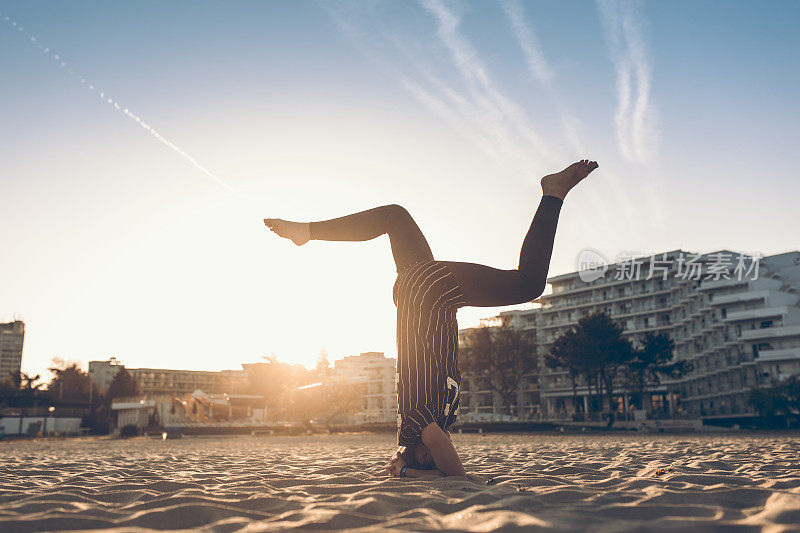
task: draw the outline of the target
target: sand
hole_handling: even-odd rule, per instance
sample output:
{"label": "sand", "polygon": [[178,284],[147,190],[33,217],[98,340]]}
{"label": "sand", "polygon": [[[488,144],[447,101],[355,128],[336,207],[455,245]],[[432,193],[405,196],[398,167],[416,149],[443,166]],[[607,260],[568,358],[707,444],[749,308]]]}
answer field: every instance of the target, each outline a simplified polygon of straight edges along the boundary
{"label": "sand", "polygon": [[504,531],[566,530],[599,531],[800,531],[800,434],[664,436],[453,435],[473,481],[456,478],[399,479],[386,477],[381,470],[394,448],[392,435],[362,435],[188,438],[166,441],[141,439],[0,442],[0,532],[111,528],[119,530],[203,528],[216,531],[297,529],[302,530],[355,529],[365,531],[387,530]]}

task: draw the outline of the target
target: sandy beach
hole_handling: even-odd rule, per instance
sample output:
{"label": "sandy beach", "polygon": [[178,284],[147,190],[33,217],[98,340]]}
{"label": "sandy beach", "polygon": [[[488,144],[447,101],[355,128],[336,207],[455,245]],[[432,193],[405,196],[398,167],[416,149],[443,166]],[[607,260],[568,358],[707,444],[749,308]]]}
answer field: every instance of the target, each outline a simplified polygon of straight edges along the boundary
{"label": "sandy beach", "polygon": [[479,531],[583,530],[596,531],[800,531],[800,438],[799,434],[664,436],[453,435],[472,480],[454,478],[388,479],[381,470],[394,447],[393,435],[358,434],[332,436],[192,438],[167,441],[141,439],[123,440],[18,441],[0,443],[0,530],[9,532],[107,528],[120,530],[202,528],[214,531],[312,529]]}

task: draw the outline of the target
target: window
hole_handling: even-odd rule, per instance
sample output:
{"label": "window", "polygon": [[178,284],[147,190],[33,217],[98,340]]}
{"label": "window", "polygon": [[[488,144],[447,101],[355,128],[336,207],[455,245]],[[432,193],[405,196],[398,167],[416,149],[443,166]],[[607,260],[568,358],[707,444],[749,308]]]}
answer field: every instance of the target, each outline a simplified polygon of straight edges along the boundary
{"label": "window", "polygon": [[665,411],[665,404],[663,395],[656,394],[651,396],[651,408],[656,411]]}
{"label": "window", "polygon": [[726,308],[721,308],[721,312],[722,316],[723,319],[727,317],[727,312]]}
{"label": "window", "polygon": [[761,322],[760,327],[761,328],[767,328],[772,326],[773,323],[770,319],[769,321],[765,321]]}

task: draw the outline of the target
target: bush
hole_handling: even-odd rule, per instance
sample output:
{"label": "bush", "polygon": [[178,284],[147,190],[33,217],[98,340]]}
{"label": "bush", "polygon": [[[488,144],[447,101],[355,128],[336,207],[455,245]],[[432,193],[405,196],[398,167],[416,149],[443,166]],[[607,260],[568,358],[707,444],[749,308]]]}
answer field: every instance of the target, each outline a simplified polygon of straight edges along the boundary
{"label": "bush", "polygon": [[793,375],[781,381],[773,381],[772,386],[751,389],[748,402],[759,414],[763,419],[773,419],[782,418],[787,428],[791,425],[791,421],[800,418],[800,376]]}
{"label": "bush", "polygon": [[112,426],[112,422],[110,417],[103,413],[98,411],[93,411],[82,418],[81,427],[85,428],[89,428],[91,434],[107,434],[111,432]]}
{"label": "bush", "polygon": [[139,435],[139,428],[133,424],[123,426],[120,430],[120,437],[133,437]]}

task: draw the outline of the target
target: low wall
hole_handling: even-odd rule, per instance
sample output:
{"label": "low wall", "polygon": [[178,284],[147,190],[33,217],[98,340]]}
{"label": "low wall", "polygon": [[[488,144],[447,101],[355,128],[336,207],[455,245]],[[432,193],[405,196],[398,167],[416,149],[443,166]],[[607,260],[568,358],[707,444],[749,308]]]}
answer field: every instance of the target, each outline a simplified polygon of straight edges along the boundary
{"label": "low wall", "polygon": [[24,435],[35,434],[41,431],[46,431],[48,434],[56,432],[63,434],[67,433],[72,434],[78,434],[82,419],[77,417],[22,417],[22,424],[20,424],[20,417],[6,417],[0,418],[0,427],[3,431],[4,435]]}

